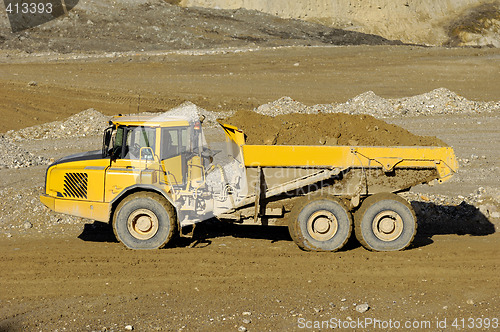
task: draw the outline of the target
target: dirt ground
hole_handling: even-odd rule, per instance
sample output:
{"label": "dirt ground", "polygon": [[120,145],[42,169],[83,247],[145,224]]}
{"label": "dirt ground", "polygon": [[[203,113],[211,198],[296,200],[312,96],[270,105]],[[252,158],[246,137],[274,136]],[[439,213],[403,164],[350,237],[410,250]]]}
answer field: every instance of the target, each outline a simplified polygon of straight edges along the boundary
{"label": "dirt ground", "polygon": [[[500,53],[497,49],[482,48],[450,49],[442,48],[370,46],[330,47],[255,49],[245,52],[222,50],[215,53],[199,51],[202,55],[188,55],[194,53],[165,52],[161,55],[146,53],[137,55],[121,54],[82,57],[79,61],[70,55],[43,55],[29,57],[0,52],[0,106],[4,116],[0,124],[0,132],[66,118],[71,115],[92,107],[108,115],[141,111],[165,110],[188,100],[208,110],[231,109],[250,109],[285,96],[310,104],[342,102],[370,90],[385,98],[405,97],[428,92],[436,88],[445,87],[469,99],[489,101],[498,99],[498,89]],[[29,82],[37,82],[37,86],[28,86]]]}
{"label": "dirt ground", "polygon": [[[368,252],[353,240],[340,253],[304,253],[291,241],[286,228],[271,228],[210,223],[199,228],[193,240],[178,240],[174,248],[152,251],[131,251],[116,242],[105,225],[86,220],[76,224],[59,224],[46,229],[25,229],[11,237],[0,235],[0,331],[40,330],[45,331],[124,331],[128,324],[138,331],[165,330],[255,331],[296,330],[326,321],[330,324],[313,330],[327,330],[335,324],[349,324],[359,330],[389,330],[388,325],[360,325],[378,319],[381,323],[435,330],[491,330],[500,323],[499,268],[500,241],[498,220],[482,219],[482,229],[476,220],[461,219],[460,206],[444,207],[438,219],[448,222],[448,228],[419,219],[423,226],[410,250],[382,253]],[[209,110],[230,109],[249,109],[286,95],[308,104],[342,102],[369,89],[386,98],[409,96],[443,86],[470,99],[487,101],[500,99],[500,52],[496,49],[457,49],[381,46],[358,46],[352,47],[282,48],[235,53],[196,55],[169,54],[75,59],[49,56],[13,58],[0,55],[0,106],[2,110],[1,132],[64,118],[91,107],[107,114],[166,109],[188,99]],[[418,188],[417,194],[466,196],[480,187],[500,188],[500,155],[498,151],[500,115],[495,113],[412,117],[390,120],[415,134],[436,136],[454,148],[459,159],[470,159],[453,180],[440,186]],[[0,170],[0,189],[22,191],[43,186],[45,166]],[[71,153],[99,148],[99,138],[74,140],[52,140],[38,145],[41,155],[57,157]],[[367,303],[370,308],[365,312],[357,312],[356,305]],[[36,86],[27,85],[36,80]]]}

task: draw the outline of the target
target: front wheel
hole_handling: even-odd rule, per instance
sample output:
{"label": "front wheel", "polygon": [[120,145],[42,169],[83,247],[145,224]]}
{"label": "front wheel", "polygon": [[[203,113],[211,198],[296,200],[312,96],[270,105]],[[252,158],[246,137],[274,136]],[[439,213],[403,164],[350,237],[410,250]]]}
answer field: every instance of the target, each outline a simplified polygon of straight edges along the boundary
{"label": "front wheel", "polygon": [[417,226],[415,213],[410,204],[398,195],[391,193],[380,193],[368,197],[362,204],[360,208],[355,215],[355,234],[357,239],[366,249],[374,251],[395,251],[404,249],[410,245],[416,233]]}
{"label": "front wheel", "polygon": [[292,238],[301,249],[308,251],[336,251],[343,247],[351,235],[352,225],[352,219],[350,214],[342,202],[334,198],[321,198],[311,201],[307,201],[297,207],[298,213],[294,219],[290,220],[289,227],[289,231]]}
{"label": "front wheel", "polygon": [[174,237],[177,232],[177,222],[174,208],[163,197],[153,193],[144,192],[131,195],[120,202],[115,211],[113,218],[113,230],[117,239],[130,249],[155,249],[163,247]]}

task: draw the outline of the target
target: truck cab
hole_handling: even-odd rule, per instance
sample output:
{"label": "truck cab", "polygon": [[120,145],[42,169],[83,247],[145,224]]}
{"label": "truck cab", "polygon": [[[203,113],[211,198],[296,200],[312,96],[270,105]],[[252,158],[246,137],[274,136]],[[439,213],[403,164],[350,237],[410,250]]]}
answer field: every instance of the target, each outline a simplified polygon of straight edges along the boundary
{"label": "truck cab", "polygon": [[[47,171],[45,192],[41,196],[41,201],[54,211],[105,222],[114,222],[120,209],[134,196],[148,196],[150,203],[159,202],[163,209],[170,212],[167,223],[176,230],[182,227],[180,223],[191,224],[211,216],[212,205],[205,203],[211,201],[211,196],[206,187],[205,178],[212,156],[205,143],[200,120],[157,116],[119,116],[112,119],[108,128],[104,131],[102,149],[63,158],[50,165]],[[126,222],[125,229],[129,230],[140,238],[158,232],[160,222],[157,215],[143,207],[142,212]]]}

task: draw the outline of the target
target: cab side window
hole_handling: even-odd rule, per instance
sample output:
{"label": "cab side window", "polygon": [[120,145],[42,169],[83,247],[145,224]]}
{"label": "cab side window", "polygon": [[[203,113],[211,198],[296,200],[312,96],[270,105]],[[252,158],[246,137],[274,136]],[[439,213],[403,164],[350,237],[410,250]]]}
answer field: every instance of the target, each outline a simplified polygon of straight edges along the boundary
{"label": "cab side window", "polygon": [[188,142],[187,128],[162,128],[161,158],[162,160],[171,158],[179,155],[186,151]]}

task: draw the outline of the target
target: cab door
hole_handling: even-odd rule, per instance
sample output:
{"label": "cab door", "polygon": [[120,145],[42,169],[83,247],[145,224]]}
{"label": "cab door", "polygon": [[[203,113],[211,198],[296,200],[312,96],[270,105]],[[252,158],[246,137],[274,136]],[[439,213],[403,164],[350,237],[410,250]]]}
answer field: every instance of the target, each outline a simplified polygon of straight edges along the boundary
{"label": "cab door", "polygon": [[166,127],[161,129],[161,145],[160,158],[163,170],[165,171],[164,176],[164,180],[167,184],[181,187],[185,187],[186,182],[187,166],[186,159],[191,152],[189,148],[189,144],[188,127]]}
{"label": "cab door", "polygon": [[157,128],[152,127],[132,126],[128,127],[118,127],[110,165],[106,171],[105,186],[105,202],[111,201],[126,188],[138,184],[154,184],[158,182],[160,168],[156,154],[156,134]]}

